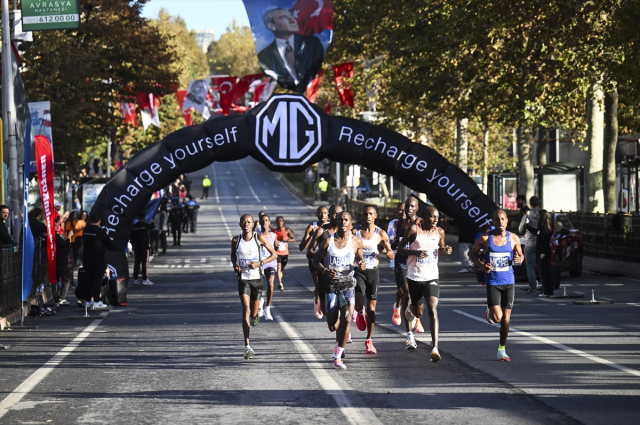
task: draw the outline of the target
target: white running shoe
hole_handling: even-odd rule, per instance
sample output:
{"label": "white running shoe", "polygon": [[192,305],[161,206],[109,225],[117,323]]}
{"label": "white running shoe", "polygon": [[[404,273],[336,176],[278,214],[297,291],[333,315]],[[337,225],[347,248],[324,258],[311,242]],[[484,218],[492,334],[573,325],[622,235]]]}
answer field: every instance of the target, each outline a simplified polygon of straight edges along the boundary
{"label": "white running shoe", "polygon": [[102,301],[98,301],[100,302],[95,303],[95,308],[108,308],[108,305],[104,304]]}
{"label": "white running shoe", "polygon": [[155,284],[148,279],[146,280],[144,280],[140,283],[143,285],[145,285],[149,286]]}
{"label": "white running shoe", "polygon": [[497,351],[497,357],[499,361],[505,361],[509,362],[510,361],[510,357],[507,354],[505,349],[500,349],[500,347]]}
{"label": "white running shoe", "polygon": [[255,352],[254,351],[250,346],[246,346],[244,350],[244,359],[247,360],[248,360],[254,357],[255,356]]}
{"label": "white running shoe", "polygon": [[410,329],[413,329],[415,326],[416,317],[415,316],[411,311],[409,306],[408,305],[405,311],[405,316],[407,320],[410,324]]}
{"label": "white running shoe", "polygon": [[431,361],[435,362],[439,362],[441,360],[441,356],[437,347],[434,347],[430,356]]}
{"label": "white running shoe", "polygon": [[258,314],[259,317],[264,317],[264,311],[263,307],[264,303],[264,299],[262,299],[261,298],[260,303]]}
{"label": "white running shoe", "polygon": [[358,312],[354,310],[353,314],[352,315],[351,321],[352,323],[356,322],[358,314]]}
{"label": "white running shoe", "polygon": [[411,335],[407,337],[406,341],[406,345],[405,349],[408,350],[415,350],[417,349],[417,345],[413,336],[414,335]]}
{"label": "white running shoe", "polygon": [[270,311],[270,307],[268,307],[264,310],[264,314],[265,320],[269,321],[273,321],[273,318]]}

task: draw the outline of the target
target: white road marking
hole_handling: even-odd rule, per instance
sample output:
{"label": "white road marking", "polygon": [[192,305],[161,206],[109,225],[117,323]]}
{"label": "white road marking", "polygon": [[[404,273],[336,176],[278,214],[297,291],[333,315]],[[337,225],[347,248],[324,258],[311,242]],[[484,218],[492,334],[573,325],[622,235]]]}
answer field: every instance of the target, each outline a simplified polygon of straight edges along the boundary
{"label": "white road marking", "polygon": [[[287,323],[283,319],[277,312],[272,315],[296,347],[300,354],[315,377],[324,390],[333,397],[342,412],[350,424],[381,424],[380,420],[377,418],[371,409],[364,407],[354,407],[354,403],[350,400],[346,393],[350,393],[355,391],[339,376],[340,372],[327,370],[326,361],[319,362],[318,355],[312,347],[305,343],[302,337]],[[272,313],[276,310],[273,306]]]}
{"label": "white road marking", "polygon": [[640,307],[640,303],[626,303],[629,305],[636,306]]}
{"label": "white road marking", "polygon": [[[608,360],[595,356],[580,350],[575,349],[546,338],[538,336],[532,333],[521,331],[510,326],[510,333],[515,333],[521,336],[526,336],[538,341],[545,343],[568,352],[588,359],[593,361],[628,373],[635,376],[640,377],[640,371],[635,370],[622,365],[617,364]],[[500,324],[490,324],[484,319],[459,310],[453,310],[454,312],[491,326],[499,328]]]}
{"label": "white road marking", "polygon": [[252,194],[258,203],[261,203],[260,199],[258,197],[252,187],[244,170],[240,162],[239,161],[235,163],[237,163],[242,173]]}
{"label": "white road marking", "polygon": [[222,220],[227,232],[229,237],[233,237],[229,226],[227,222],[221,207],[218,207]]}
{"label": "white road marking", "polygon": [[609,286],[613,287],[620,286],[624,286],[624,284],[605,284],[605,286]]}
{"label": "white road marking", "polygon": [[203,263],[207,262],[206,261],[206,258],[201,258],[200,262]]}
{"label": "white road marking", "polygon": [[632,281],[636,281],[636,282],[640,281],[640,279],[629,278],[625,277],[621,277],[619,278]]}
{"label": "white road marking", "polygon": [[[79,346],[81,342],[95,330],[102,320],[95,320],[65,347],[55,355],[45,364],[37,370],[0,403],[0,419],[14,406],[18,403],[35,387],[45,378],[70,354]],[[102,312],[100,316],[107,316],[109,312]]]}

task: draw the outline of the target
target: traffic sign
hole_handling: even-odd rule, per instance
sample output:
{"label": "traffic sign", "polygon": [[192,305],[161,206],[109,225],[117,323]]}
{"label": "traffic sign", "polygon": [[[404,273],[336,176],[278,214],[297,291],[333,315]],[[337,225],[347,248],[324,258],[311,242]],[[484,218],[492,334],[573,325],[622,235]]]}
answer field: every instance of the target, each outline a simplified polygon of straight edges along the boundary
{"label": "traffic sign", "polygon": [[79,0],[54,0],[50,1],[36,0],[22,0],[23,31],[33,31],[80,28],[80,17]]}

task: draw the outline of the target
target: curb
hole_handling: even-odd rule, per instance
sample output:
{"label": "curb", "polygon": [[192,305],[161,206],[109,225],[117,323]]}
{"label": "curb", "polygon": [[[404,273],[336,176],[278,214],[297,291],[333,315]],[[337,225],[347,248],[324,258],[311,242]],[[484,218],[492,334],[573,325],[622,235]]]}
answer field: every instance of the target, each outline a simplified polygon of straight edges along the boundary
{"label": "curb", "polygon": [[[50,285],[46,285],[44,294],[39,295],[38,298],[33,298],[23,303],[24,316],[26,317],[29,315],[31,306],[34,305],[38,305],[38,303],[46,304],[53,299],[53,294]],[[8,328],[10,324],[16,324],[20,323],[21,315],[20,308],[18,310],[9,314],[5,317],[0,317],[0,331]]]}

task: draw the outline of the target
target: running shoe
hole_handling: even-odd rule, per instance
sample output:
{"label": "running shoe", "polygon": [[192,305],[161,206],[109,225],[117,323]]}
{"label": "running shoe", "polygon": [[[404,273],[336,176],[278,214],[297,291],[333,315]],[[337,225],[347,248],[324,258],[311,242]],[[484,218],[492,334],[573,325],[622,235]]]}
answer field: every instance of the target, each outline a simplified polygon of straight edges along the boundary
{"label": "running shoe", "polygon": [[358,316],[358,312],[354,310],[354,311],[351,318],[351,323],[356,322]]}
{"label": "running shoe", "polygon": [[95,304],[95,308],[106,308],[109,306],[105,304],[101,301],[100,301],[96,303]]}
{"label": "running shoe", "polygon": [[256,317],[252,319],[253,318],[250,318],[250,322],[251,326],[256,326],[258,324],[259,320],[259,315],[256,315]]}
{"label": "running shoe", "polygon": [[145,285],[149,286],[155,284],[148,279],[141,281],[142,286],[143,285]]}
{"label": "running shoe", "polygon": [[246,346],[244,350],[244,359],[247,360],[248,360],[254,357],[255,356],[255,352],[254,351],[250,346]]}
{"label": "running shoe", "polygon": [[315,303],[314,309],[314,313],[315,315],[318,319],[322,319],[323,317],[323,315],[320,302],[318,301],[319,302]]}
{"label": "running shoe", "polygon": [[138,280],[136,279],[134,279],[133,282],[134,285],[136,285],[140,284]]}
{"label": "running shoe", "polygon": [[510,357],[507,354],[505,349],[498,349],[497,352],[497,357],[499,361],[510,361]]}
{"label": "running shoe", "polygon": [[415,327],[415,332],[418,333],[423,333],[425,332],[423,327],[419,318],[416,318]]}
{"label": "running shoe", "polygon": [[496,323],[491,319],[490,314],[490,312],[489,307],[487,307],[487,311],[485,313],[485,319],[486,319],[488,323],[492,324]]}
{"label": "running shoe", "polygon": [[270,308],[268,308],[264,310],[264,314],[265,320],[269,321],[273,321],[273,318],[270,311]]}
{"label": "running shoe", "polygon": [[57,302],[61,305],[67,305],[71,303],[65,299],[61,299]]}
{"label": "running shoe", "polygon": [[405,311],[405,317],[410,324],[410,329],[413,329],[415,325],[415,322],[417,319],[410,309],[410,306],[408,306]]}
{"label": "running shoe", "polygon": [[366,353],[367,354],[377,354],[377,351],[373,345],[372,341],[371,339],[367,339],[366,341],[365,339]]}
{"label": "running shoe", "polygon": [[280,291],[284,291],[284,287],[282,283],[279,283],[278,288]]}
{"label": "running shoe", "polygon": [[264,308],[263,310],[264,299],[262,299],[261,298],[260,303],[258,314],[259,317],[264,317]]}
{"label": "running shoe", "polygon": [[346,342],[348,343],[352,343],[352,339],[350,331]]}
{"label": "running shoe", "polygon": [[[339,346],[336,342],[332,356],[333,360],[334,358],[335,360],[338,349]],[[346,357],[344,349],[341,355],[341,358],[344,359]]]}
{"label": "running shoe", "polygon": [[367,321],[364,314],[358,314],[356,318],[356,325],[359,331],[365,331],[367,328]]}
{"label": "running shoe", "polygon": [[341,359],[334,359],[334,367],[339,370],[343,369],[347,369],[347,366],[343,363]]}
{"label": "running shoe", "polygon": [[409,336],[408,336],[406,340],[406,345],[405,349],[408,350],[415,350],[417,349],[417,345],[413,336],[413,335]]}
{"label": "running shoe", "polygon": [[437,347],[434,347],[432,350],[430,357],[431,361],[435,362],[439,362],[441,360],[441,356]]}
{"label": "running shoe", "polygon": [[394,325],[399,326],[400,326],[401,322],[401,317],[400,310],[401,309],[396,307],[396,304],[394,304],[393,309],[392,321]]}

